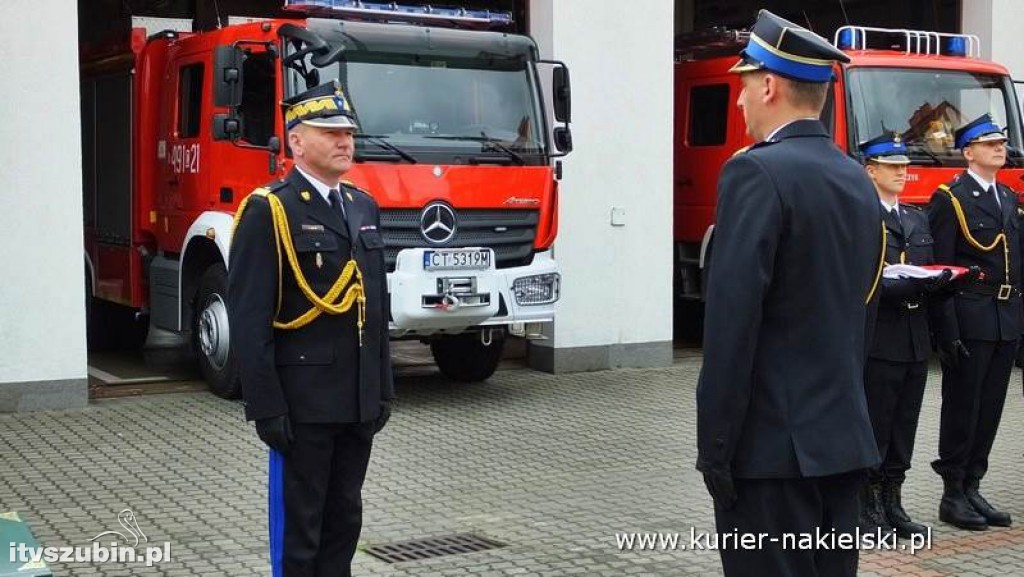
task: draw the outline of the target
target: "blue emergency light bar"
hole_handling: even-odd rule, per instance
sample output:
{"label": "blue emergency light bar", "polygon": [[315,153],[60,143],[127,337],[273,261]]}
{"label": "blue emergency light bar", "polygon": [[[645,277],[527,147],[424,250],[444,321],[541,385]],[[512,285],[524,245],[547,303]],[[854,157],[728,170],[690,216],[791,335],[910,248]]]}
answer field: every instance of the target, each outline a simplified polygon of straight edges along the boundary
{"label": "blue emergency light bar", "polygon": [[867,50],[870,37],[873,47],[882,46],[892,49],[901,50],[906,54],[935,55],[980,58],[980,40],[977,35],[945,33],[904,29],[888,29],[859,26],[843,26],[836,31],[833,45],[842,50]]}
{"label": "blue emergency light bar", "polygon": [[473,10],[456,7],[442,7],[427,5],[405,5],[396,3],[364,2],[357,0],[285,0],[284,9],[298,11],[310,15],[390,22],[400,22],[439,26],[485,29],[508,26],[513,23],[512,12],[501,12],[489,10]]}

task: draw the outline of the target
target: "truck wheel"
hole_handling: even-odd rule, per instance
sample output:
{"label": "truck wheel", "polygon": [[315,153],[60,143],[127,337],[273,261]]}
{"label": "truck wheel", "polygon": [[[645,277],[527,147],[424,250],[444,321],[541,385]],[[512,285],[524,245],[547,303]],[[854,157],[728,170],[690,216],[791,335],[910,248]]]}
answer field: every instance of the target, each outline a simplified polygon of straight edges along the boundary
{"label": "truck wheel", "polygon": [[486,346],[481,342],[481,335],[477,332],[470,332],[457,335],[437,337],[431,340],[430,345],[433,357],[442,374],[450,379],[462,382],[477,382],[485,380],[493,375],[502,357],[504,334],[503,330],[493,330],[490,344]]}
{"label": "truck wheel", "polygon": [[227,274],[225,266],[219,263],[209,267],[202,275],[196,295],[192,327],[192,340],[202,376],[214,394],[222,398],[232,399],[240,397],[240,382],[236,362],[230,350],[230,338],[226,300],[227,290]]}

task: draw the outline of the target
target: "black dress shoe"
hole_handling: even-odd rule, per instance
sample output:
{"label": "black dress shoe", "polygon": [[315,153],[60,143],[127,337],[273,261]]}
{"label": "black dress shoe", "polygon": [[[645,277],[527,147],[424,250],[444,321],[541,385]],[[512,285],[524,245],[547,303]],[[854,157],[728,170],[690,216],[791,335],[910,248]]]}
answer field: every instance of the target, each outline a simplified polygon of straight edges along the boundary
{"label": "black dress shoe", "polygon": [[945,486],[939,509],[939,520],[959,528],[969,530],[988,530],[988,523],[985,517],[978,513],[966,498],[962,483],[950,480],[944,479]]}
{"label": "black dress shoe", "polygon": [[966,499],[975,510],[979,514],[986,520],[989,525],[1001,527],[1010,527],[1012,524],[1012,519],[1010,514],[1006,512],[998,510],[989,503],[980,493],[977,486],[970,487],[965,490]]}

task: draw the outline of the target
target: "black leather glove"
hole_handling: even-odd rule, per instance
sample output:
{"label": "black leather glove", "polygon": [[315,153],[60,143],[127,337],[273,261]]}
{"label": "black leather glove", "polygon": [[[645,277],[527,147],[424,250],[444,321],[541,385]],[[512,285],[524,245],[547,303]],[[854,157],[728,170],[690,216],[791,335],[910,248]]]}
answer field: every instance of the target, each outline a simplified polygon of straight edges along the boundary
{"label": "black leather glove", "polygon": [[959,339],[951,341],[940,341],[938,345],[938,351],[940,362],[944,365],[954,369],[958,368],[962,360],[971,356],[968,350]]}
{"label": "black leather glove", "polygon": [[282,454],[287,454],[293,438],[289,417],[286,415],[255,420],[256,430],[259,437],[268,447]]}
{"label": "black leather glove", "polygon": [[952,290],[951,282],[953,273],[948,269],[944,269],[940,275],[934,277],[915,279],[915,283],[920,293],[928,295],[948,292]]}
{"label": "black leather glove", "polygon": [[727,471],[719,469],[711,469],[703,472],[704,482],[709,493],[717,506],[727,511],[732,509],[736,504],[738,498],[731,473]]}
{"label": "black leather glove", "polygon": [[976,282],[982,279],[982,272],[980,267],[976,265],[968,267],[967,271],[956,278],[956,283],[969,282]]}
{"label": "black leather glove", "polygon": [[381,402],[380,412],[374,424],[374,434],[378,433],[385,427],[391,416],[392,401],[386,400]]}

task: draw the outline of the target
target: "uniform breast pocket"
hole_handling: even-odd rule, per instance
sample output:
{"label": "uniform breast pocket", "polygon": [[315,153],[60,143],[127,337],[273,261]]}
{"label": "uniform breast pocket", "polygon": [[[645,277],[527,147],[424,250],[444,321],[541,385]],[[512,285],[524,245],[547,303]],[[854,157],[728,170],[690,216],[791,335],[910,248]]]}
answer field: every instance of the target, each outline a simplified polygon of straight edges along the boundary
{"label": "uniform breast pocket", "polygon": [[315,233],[307,232],[293,235],[293,240],[296,252],[301,253],[329,252],[337,250],[338,246],[337,240],[332,234],[319,232]]}
{"label": "uniform breast pocket", "polygon": [[385,247],[385,243],[380,233],[374,230],[367,230],[360,233],[360,238],[365,249],[370,250],[383,250]]}
{"label": "uniform breast pocket", "polygon": [[322,232],[306,232],[293,235],[293,244],[300,267],[311,284],[318,287],[329,280],[326,275],[330,272],[330,268],[336,269],[336,267],[325,267],[329,260],[335,260],[334,255],[339,247],[337,238],[330,233]]}
{"label": "uniform breast pocket", "polygon": [[987,244],[991,242],[1001,230],[1001,225],[997,220],[991,217],[986,215],[978,216],[968,217],[969,229],[973,237],[980,242]]}
{"label": "uniform breast pocket", "polygon": [[930,261],[932,257],[934,240],[931,234],[914,234],[909,238],[908,245],[908,251],[911,262],[920,263]]}

